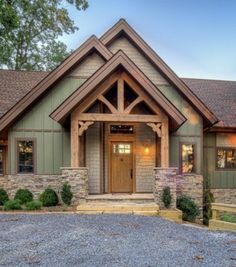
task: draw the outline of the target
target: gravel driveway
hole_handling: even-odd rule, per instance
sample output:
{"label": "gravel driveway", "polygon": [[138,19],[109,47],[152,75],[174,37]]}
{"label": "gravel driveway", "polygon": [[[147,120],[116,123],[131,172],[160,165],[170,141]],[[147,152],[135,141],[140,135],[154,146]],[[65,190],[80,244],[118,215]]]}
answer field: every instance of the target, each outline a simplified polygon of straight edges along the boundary
{"label": "gravel driveway", "polygon": [[236,234],[213,232],[207,230],[176,224],[157,217],[148,217],[129,215],[55,215],[0,215],[0,266],[83,266],[123,266],[127,267],[152,266],[236,266]]}

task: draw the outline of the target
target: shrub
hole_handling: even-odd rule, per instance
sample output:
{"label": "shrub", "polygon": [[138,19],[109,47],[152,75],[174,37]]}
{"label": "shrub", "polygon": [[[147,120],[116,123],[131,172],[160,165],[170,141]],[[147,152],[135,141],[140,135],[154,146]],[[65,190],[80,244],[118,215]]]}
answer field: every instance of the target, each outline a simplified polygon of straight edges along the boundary
{"label": "shrub", "polygon": [[39,199],[42,203],[42,205],[48,207],[52,206],[56,206],[58,203],[59,202],[57,194],[54,190],[50,188],[46,188],[42,194],[41,194]]}
{"label": "shrub", "polygon": [[20,202],[20,200],[18,199],[14,200],[10,200],[5,202],[4,205],[4,209],[5,211],[14,210],[21,210],[22,208]]}
{"label": "shrub", "polygon": [[187,196],[183,195],[177,198],[177,208],[181,210],[183,213],[183,220],[189,221],[193,222],[199,214],[200,214],[199,209],[195,203],[191,198]]}
{"label": "shrub", "polygon": [[34,201],[27,202],[26,205],[26,210],[40,210],[42,207],[42,202],[37,200],[32,200]]}
{"label": "shrub", "polygon": [[203,201],[203,224],[208,225],[209,223],[209,219],[211,219],[212,215],[211,203],[215,202],[214,201],[214,197],[210,189],[210,183],[208,178],[205,178],[204,183]]}
{"label": "shrub", "polygon": [[20,204],[27,204],[25,203],[29,202],[33,200],[33,194],[27,189],[21,189],[17,190],[17,191],[14,198],[16,200],[17,198],[20,202]]}
{"label": "shrub", "polygon": [[73,198],[73,193],[71,191],[71,187],[67,182],[65,183],[64,183],[62,188],[61,195],[62,200],[64,204],[69,205],[71,204],[72,196]]}
{"label": "shrub", "polygon": [[172,197],[170,191],[170,187],[164,187],[163,189],[162,196],[161,198],[163,203],[164,203],[165,208],[169,208],[172,200]]}
{"label": "shrub", "polygon": [[9,200],[9,198],[7,192],[2,188],[0,188],[0,205],[4,205],[5,202]]}
{"label": "shrub", "polygon": [[222,220],[226,222],[235,223],[236,223],[236,216],[232,214],[226,213],[225,213],[221,215],[220,218]]}

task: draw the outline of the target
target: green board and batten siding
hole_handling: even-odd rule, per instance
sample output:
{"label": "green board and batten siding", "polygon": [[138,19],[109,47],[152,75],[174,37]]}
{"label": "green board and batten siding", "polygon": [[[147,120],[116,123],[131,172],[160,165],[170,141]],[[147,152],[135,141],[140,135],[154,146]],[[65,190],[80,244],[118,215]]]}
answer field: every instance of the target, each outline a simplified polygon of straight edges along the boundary
{"label": "green board and batten siding", "polygon": [[9,173],[16,174],[17,170],[16,153],[16,143],[18,139],[25,138],[33,138],[35,141],[35,146],[36,156],[35,154],[36,168],[35,173],[40,174],[61,174],[60,167],[66,166],[70,166],[70,133],[64,128],[49,117],[50,113],[84,82],[84,79],[83,79],[69,77],[64,79],[47,94],[30,110],[13,125],[9,133],[10,147],[9,145],[10,168]]}
{"label": "green board and batten siding", "polygon": [[236,171],[234,170],[229,170],[225,171],[221,170],[217,170],[216,165],[216,133],[205,133],[204,136],[204,142],[203,146],[204,152],[204,164],[203,173],[204,177],[208,177],[210,179],[211,187],[214,188],[236,188]]}
{"label": "green board and batten siding", "polygon": [[161,91],[184,115],[188,119],[176,132],[171,134],[170,139],[170,165],[173,167],[180,167],[180,147],[181,143],[191,143],[195,145],[195,167],[196,173],[201,174],[203,166],[202,165],[202,158],[203,152],[202,147],[203,139],[202,118],[180,94],[170,85],[156,85]]}

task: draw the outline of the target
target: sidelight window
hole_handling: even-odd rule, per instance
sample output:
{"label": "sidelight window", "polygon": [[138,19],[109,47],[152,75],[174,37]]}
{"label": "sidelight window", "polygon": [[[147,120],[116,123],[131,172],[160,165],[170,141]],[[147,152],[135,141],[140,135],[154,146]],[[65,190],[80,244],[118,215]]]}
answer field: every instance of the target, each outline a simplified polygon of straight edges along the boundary
{"label": "sidelight window", "polygon": [[17,142],[18,156],[18,173],[33,173],[34,171],[34,162],[33,158],[34,154],[34,142],[31,140],[23,140]]}
{"label": "sidelight window", "polygon": [[193,173],[195,168],[194,163],[195,165],[194,158],[194,152],[195,148],[194,144],[181,144],[181,167],[182,173]]}

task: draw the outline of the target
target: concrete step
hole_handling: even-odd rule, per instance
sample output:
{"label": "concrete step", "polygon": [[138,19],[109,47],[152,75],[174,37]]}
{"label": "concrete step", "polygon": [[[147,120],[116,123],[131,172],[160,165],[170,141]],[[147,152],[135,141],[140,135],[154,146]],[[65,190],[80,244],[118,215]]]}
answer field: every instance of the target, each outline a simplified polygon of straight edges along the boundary
{"label": "concrete step", "polygon": [[112,202],[112,201],[107,202],[97,201],[99,202],[93,201],[77,206],[77,212],[81,214],[104,214],[108,213],[117,214],[132,214],[149,215],[149,216],[153,215],[157,215],[159,210],[159,206],[154,203],[155,202],[147,203],[143,203],[121,202],[116,201]]}
{"label": "concrete step", "polygon": [[148,203],[152,203],[154,202],[154,198],[153,194],[102,194],[98,195],[89,195],[87,199],[87,203],[98,202],[109,202],[116,203],[114,202],[124,203],[122,202],[129,203],[127,202],[134,203],[138,203],[143,204]]}

